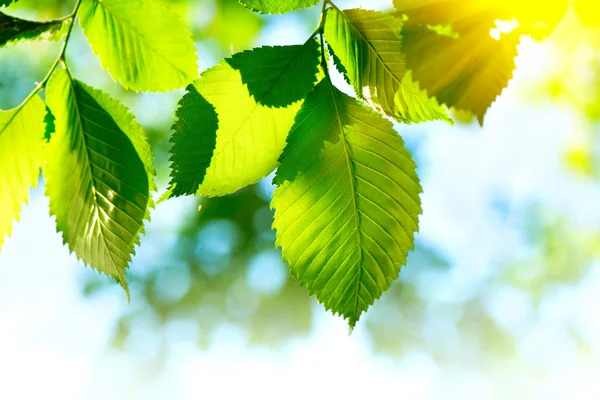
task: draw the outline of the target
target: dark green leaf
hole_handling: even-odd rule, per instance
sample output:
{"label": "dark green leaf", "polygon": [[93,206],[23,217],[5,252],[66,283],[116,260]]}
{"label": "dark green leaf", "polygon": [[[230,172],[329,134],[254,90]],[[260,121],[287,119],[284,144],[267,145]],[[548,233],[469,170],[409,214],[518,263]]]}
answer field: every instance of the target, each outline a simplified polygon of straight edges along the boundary
{"label": "dark green leaf", "polygon": [[177,111],[177,120],[173,128],[175,132],[171,139],[171,177],[169,197],[195,194],[203,181],[207,170],[210,164],[217,141],[218,119],[215,109],[196,89],[193,85],[189,85],[186,94],[179,103],[179,107]]}
{"label": "dark green leaf", "polygon": [[241,73],[242,80],[248,87],[250,93],[258,103],[271,107],[286,107],[295,102],[303,100],[314,87],[318,68],[318,60],[320,56],[318,41],[310,40],[304,45],[267,47],[239,53],[225,61]]}
{"label": "dark green leaf", "polygon": [[10,16],[0,12],[0,47],[5,46],[8,44],[26,40],[46,39],[49,40],[59,40],[65,32],[61,29],[64,25],[64,21],[48,21],[42,22],[26,20]]}

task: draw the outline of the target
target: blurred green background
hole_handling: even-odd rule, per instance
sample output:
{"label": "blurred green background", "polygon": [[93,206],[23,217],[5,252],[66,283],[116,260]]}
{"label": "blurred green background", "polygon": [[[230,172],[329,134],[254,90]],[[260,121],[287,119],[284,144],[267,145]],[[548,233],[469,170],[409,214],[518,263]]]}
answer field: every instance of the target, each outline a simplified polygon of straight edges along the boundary
{"label": "blurred green background", "polygon": [[[440,123],[396,126],[416,158],[424,189],[421,228],[416,247],[398,280],[349,335],[344,321],[325,312],[289,274],[275,246],[270,208],[271,178],[222,199],[180,198],[158,205],[128,275],[133,295],[130,305],[117,285],[91,271],[71,256],[55,230],[41,186],[37,188],[0,255],[0,398],[121,399],[345,398],[478,399],[600,399],[600,23],[600,17],[573,7],[549,40],[542,43],[525,39],[520,46],[515,79],[489,112],[483,129],[466,117],[454,127]],[[200,58],[199,72],[233,53],[255,46],[302,43],[318,25],[319,8],[281,16],[259,16],[238,5],[237,0],[161,0],[185,16],[193,32]],[[158,94],[140,94],[124,91],[104,72],[78,28],[69,47],[68,60],[76,78],[112,94],[129,106],[146,129],[155,153],[159,187],[163,192],[168,182],[168,151],[174,112],[183,91]],[[18,105],[45,74],[60,48],[58,43],[32,42],[0,50],[0,109]],[[45,19],[69,14],[73,0],[21,0],[7,12],[23,17]],[[364,7],[386,10],[392,1],[337,0],[339,8]],[[335,82],[348,90],[339,76]]]}

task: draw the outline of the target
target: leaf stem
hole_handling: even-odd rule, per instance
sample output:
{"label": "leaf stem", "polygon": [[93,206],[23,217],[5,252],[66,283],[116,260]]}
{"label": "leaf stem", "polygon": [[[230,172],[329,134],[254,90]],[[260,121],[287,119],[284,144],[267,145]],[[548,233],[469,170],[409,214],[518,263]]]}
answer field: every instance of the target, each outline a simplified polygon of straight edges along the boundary
{"label": "leaf stem", "polygon": [[60,20],[65,20],[71,19],[69,24],[67,30],[61,49],[58,56],[43,79],[21,104],[21,106],[25,105],[29,101],[36,95],[38,94],[40,90],[44,89],[51,76],[57,67],[61,63],[66,67],[65,56],[68,45],[73,29],[75,20],[81,4],[82,0],[78,0],[72,12],[68,15],[59,19]]}
{"label": "leaf stem", "polygon": [[315,37],[324,31],[325,22],[327,5],[332,3],[328,0],[324,0],[322,6],[322,7],[319,24],[318,26],[309,38],[309,40]]}

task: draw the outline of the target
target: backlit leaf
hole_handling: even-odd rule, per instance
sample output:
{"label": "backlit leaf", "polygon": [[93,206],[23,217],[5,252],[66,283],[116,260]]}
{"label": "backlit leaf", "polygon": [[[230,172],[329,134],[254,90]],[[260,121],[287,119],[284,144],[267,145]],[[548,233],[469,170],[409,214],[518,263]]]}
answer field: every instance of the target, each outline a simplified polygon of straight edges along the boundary
{"label": "backlit leaf", "polygon": [[288,139],[274,182],[277,186],[271,206],[276,210],[274,226],[277,230],[277,245],[282,247],[284,260],[288,262],[292,272],[325,307],[347,318],[352,328],[363,312],[388,289],[406,261],[408,251],[413,248],[413,237],[418,228],[418,216],[421,212],[420,199],[421,188],[412,158],[390,122],[336,89],[326,77],[306,99]]}
{"label": "backlit leaf", "polygon": [[87,264],[101,272],[114,278],[127,290],[125,273],[147,216],[150,199],[151,177],[147,173],[151,160],[146,160],[149,151],[140,141],[141,129],[122,105],[101,92],[72,79],[64,69],[57,69],[48,84],[47,93],[47,103],[56,119],[56,131],[53,135],[47,149],[44,173],[46,180],[46,193],[50,199],[50,211],[56,218],[57,227],[71,251]]}
{"label": "backlit leaf", "polygon": [[127,88],[139,91],[162,91],[180,88],[194,80],[197,76],[196,54],[193,40],[185,24],[178,15],[166,8],[158,2],[146,0],[83,0],[79,13],[81,25],[94,51],[99,57],[103,65],[117,81]]}
{"label": "backlit leaf", "polygon": [[335,60],[340,62],[357,94],[377,111],[403,122],[419,122],[438,119],[449,120],[444,109],[433,99],[428,98],[411,79],[406,73],[405,59],[402,53],[401,20],[383,13],[358,9],[341,11],[333,8],[328,10],[325,27],[325,36],[335,55]]}
{"label": "backlit leaf", "polygon": [[541,39],[549,35],[560,21],[567,10],[568,0],[475,0],[394,0],[394,6],[400,13],[408,18],[407,25],[449,25],[459,34],[476,30],[484,34],[496,27],[496,22],[515,20],[519,25],[520,32],[529,34],[535,38]]}
{"label": "backlit leaf", "polygon": [[14,109],[7,111],[0,111],[0,249],[6,236],[10,234],[12,226],[14,220],[18,220],[23,203],[27,203],[30,187],[35,187],[39,179],[40,169],[43,159],[43,146],[45,106],[39,96],[35,96],[26,103]]}
{"label": "backlit leaf", "polygon": [[406,54],[407,64],[412,71],[414,77],[427,92],[446,105],[471,112],[476,115],[480,123],[483,124],[485,114],[491,105],[507,86],[513,75],[519,35],[515,33],[504,35],[502,40],[497,40],[488,35],[481,36],[476,31],[463,33],[458,39],[439,34],[427,28],[421,27],[412,27],[404,30],[404,40],[403,47]]}
{"label": "backlit leaf", "polygon": [[[261,179],[274,170],[279,156],[285,145],[285,140],[303,99],[315,84],[318,70],[319,56],[317,44],[312,40],[302,46],[264,47],[237,54],[203,73],[201,78],[195,82],[180,105],[177,115],[179,121],[175,127],[174,144],[172,151],[174,163],[172,184],[177,194],[190,194],[194,189],[199,196],[220,196],[232,193]],[[218,128],[216,132],[216,146],[214,146],[214,115],[206,103],[213,107],[218,117]],[[262,86],[257,83],[257,79],[262,79]]]}
{"label": "backlit leaf", "polygon": [[25,40],[43,39],[48,40],[58,40],[63,36],[64,30],[62,29],[65,25],[65,21],[44,21],[46,22],[31,21],[10,16],[0,12],[0,47],[6,46],[7,44],[14,43]]}

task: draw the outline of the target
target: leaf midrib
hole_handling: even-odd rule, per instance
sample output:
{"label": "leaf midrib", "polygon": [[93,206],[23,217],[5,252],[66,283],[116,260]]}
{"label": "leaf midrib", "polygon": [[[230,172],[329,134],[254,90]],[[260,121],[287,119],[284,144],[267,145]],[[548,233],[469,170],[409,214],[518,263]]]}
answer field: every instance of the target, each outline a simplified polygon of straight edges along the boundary
{"label": "leaf midrib", "polygon": [[348,174],[351,187],[354,212],[355,229],[358,252],[358,272],[357,283],[355,291],[355,298],[353,310],[353,314],[351,317],[351,321],[356,319],[360,290],[363,268],[362,264],[363,260],[362,244],[360,234],[359,213],[356,196],[356,191],[353,173],[353,164],[351,159],[347,141],[345,134],[340,111],[338,105],[338,101],[333,84],[329,78],[325,78],[328,79],[328,84],[334,105],[340,132],[340,138],[342,141],[344,149],[344,153],[348,167]]}
{"label": "leaf midrib", "polygon": [[111,15],[113,19],[120,21],[128,30],[134,34],[133,36],[138,38],[146,47],[152,50],[151,52],[156,55],[161,59],[171,66],[176,70],[186,76],[186,72],[178,67],[178,65],[172,62],[158,51],[157,51],[155,47],[150,44],[145,40],[144,35],[141,35],[134,27],[124,21],[126,20],[118,17],[106,4],[103,0],[95,0]]}
{"label": "leaf midrib", "polygon": [[[100,227],[102,240],[106,251],[114,269],[119,272],[118,264],[116,263],[110,250],[104,233],[105,226],[104,225],[99,217],[99,211],[100,207],[98,203],[96,192],[97,190],[96,179],[92,171],[90,157],[87,140],[87,136],[84,131],[82,115],[80,111],[78,97],[75,88],[75,83],[69,74],[68,78],[71,86],[71,90],[74,98],[74,103],[80,128],[78,134],[82,135],[82,140],[85,150],[85,156],[86,160],[84,168],[88,170],[88,173],[91,178],[93,191],[93,198],[95,217]],[[123,277],[119,276],[120,280]]]}
{"label": "leaf midrib", "polygon": [[403,79],[398,79],[395,74],[391,71],[387,65],[383,60],[378,52],[371,43],[366,37],[355,25],[344,12],[335,6],[334,6],[337,13],[338,13],[347,21],[351,28],[359,34],[361,38],[367,45],[371,51],[375,54],[378,61],[382,64],[384,68],[392,77],[400,86]]}

